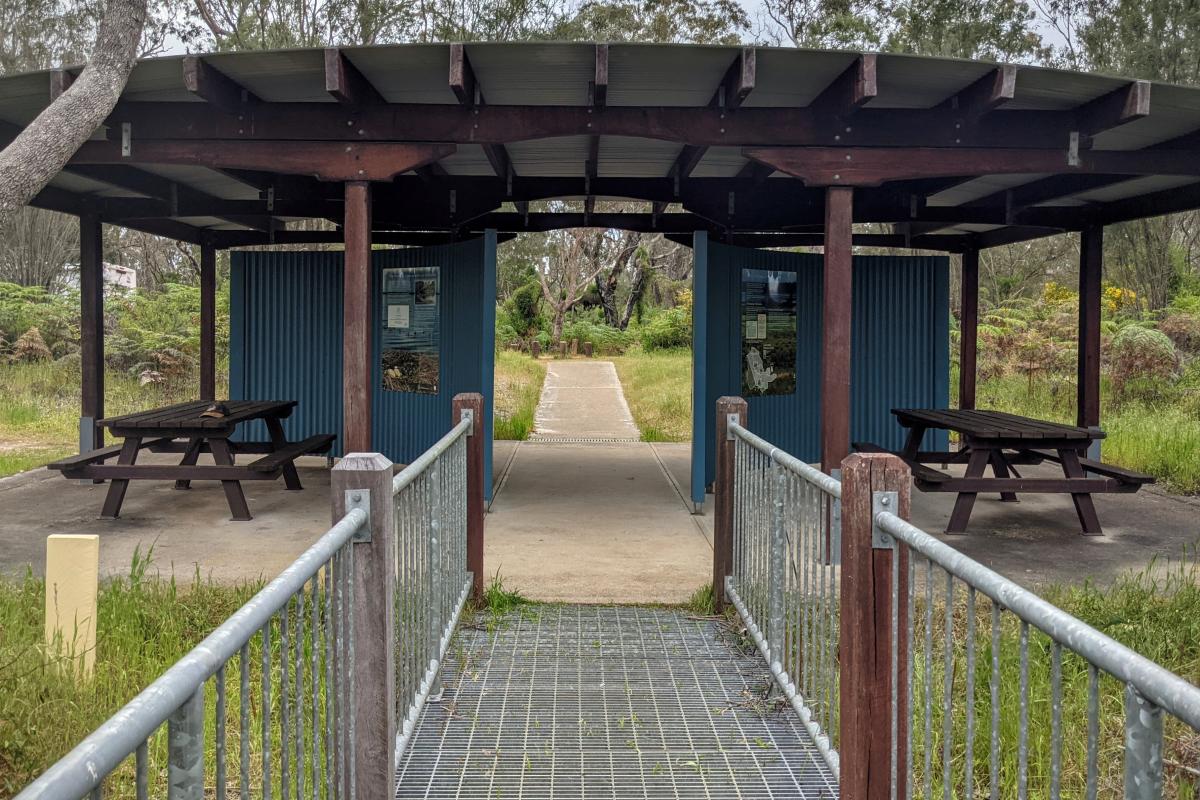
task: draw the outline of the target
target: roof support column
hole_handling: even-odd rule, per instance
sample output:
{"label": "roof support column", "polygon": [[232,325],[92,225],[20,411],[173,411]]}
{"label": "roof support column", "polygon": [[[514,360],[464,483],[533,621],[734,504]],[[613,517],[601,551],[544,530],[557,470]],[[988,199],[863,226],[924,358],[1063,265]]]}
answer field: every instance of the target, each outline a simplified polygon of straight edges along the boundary
{"label": "roof support column", "polygon": [[1077,396],[1077,425],[1085,427],[1100,426],[1100,357],[1101,289],[1103,258],[1103,225],[1092,225],[1082,229],[1080,237],[1079,285],[1079,322]]}
{"label": "roof support column", "polygon": [[103,429],[95,423],[104,416],[104,326],[103,303],[104,286],[103,269],[103,225],[99,216],[93,213],[86,213],[80,216],[80,258],[79,281],[81,308],[80,347],[81,361],[81,416],[79,434],[80,453],[103,447],[104,439]]}
{"label": "roof support column", "polygon": [[215,401],[216,315],[216,250],[211,244],[205,243],[200,246],[200,323],[199,396],[201,400]]}
{"label": "roof support column", "polygon": [[345,183],[344,240],[343,400],[343,449],[346,454],[371,452],[372,427],[371,420],[371,339],[374,306],[371,296],[371,190],[369,182],[354,181]]}
{"label": "roof support column", "polygon": [[975,249],[964,250],[961,256],[960,344],[959,409],[974,409],[976,404],[979,286],[979,251]]}
{"label": "roof support column", "polygon": [[843,459],[850,453],[850,380],[851,358],[853,188],[832,185],[826,189],[825,210],[825,235],[823,281],[823,307],[821,374],[821,463],[827,473],[840,466]]}

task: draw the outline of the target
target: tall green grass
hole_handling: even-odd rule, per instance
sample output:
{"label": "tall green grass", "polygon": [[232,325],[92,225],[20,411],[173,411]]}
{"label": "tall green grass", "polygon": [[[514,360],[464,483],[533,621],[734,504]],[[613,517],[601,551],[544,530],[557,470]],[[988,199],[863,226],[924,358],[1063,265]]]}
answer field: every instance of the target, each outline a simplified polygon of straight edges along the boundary
{"label": "tall green grass", "polygon": [[526,440],[533,429],[534,419],[546,372],[546,365],[521,353],[507,350],[497,352],[495,365],[494,400],[494,438],[498,440]]}
{"label": "tall green grass", "polygon": [[[1190,408],[1164,401],[1154,402],[1133,400],[1115,404],[1106,382],[1103,388],[1101,426],[1107,434],[1101,446],[1104,461],[1156,476],[1160,485],[1169,490],[1189,494],[1200,493],[1200,418]],[[1033,381],[1017,376],[990,379],[979,384],[976,406],[1071,424],[1075,422],[1075,383],[1040,378]]]}
{"label": "tall green grass", "polygon": [[[943,579],[935,572],[932,604],[925,595],[924,569],[920,569],[913,629],[914,670],[913,721],[914,797],[925,796],[927,780],[931,796],[943,796],[946,772],[944,724],[951,720],[949,773],[951,796],[964,797],[969,766],[972,779],[972,796],[987,796],[991,785],[992,659],[991,603],[982,597],[975,603],[975,662],[973,695],[967,693],[967,599],[959,585],[947,623]],[[1052,589],[1045,593],[1051,602],[1193,683],[1200,681],[1200,591],[1195,564],[1186,562],[1165,574],[1152,568],[1125,577],[1106,589],[1092,584]],[[1032,627],[1029,631],[1027,796],[1037,798],[1050,797],[1052,738],[1052,642]],[[1015,798],[1018,792],[1021,695],[1020,621],[1007,612],[1001,615],[998,688],[1000,721],[997,771],[1000,798]],[[1087,782],[1088,666],[1084,660],[1063,647],[1061,665],[1062,797],[1082,797]],[[1097,783],[1100,797],[1123,797],[1123,684],[1103,674],[1099,679],[1099,751]],[[1200,734],[1166,714],[1165,760],[1169,798],[1193,798],[1198,778],[1191,772],[1200,756]],[[974,709],[975,725],[971,757],[967,759],[966,717],[968,708]]]}
{"label": "tall green grass", "polygon": [[[77,366],[65,361],[27,364],[0,364],[0,386],[4,387],[0,408],[0,477],[35,467],[76,451],[80,410],[80,374]],[[151,383],[141,387],[137,379],[127,374],[110,370],[105,374],[105,414],[111,416],[196,399],[198,378],[173,385]],[[219,396],[227,391],[220,375]]]}
{"label": "tall green grass", "polygon": [[648,352],[634,347],[626,355],[612,358],[633,417],[641,432],[641,440],[652,442],[686,442],[691,440],[692,389],[691,384],[691,351],[686,349],[653,351]]}
{"label": "tall green grass", "polygon": [[[0,796],[12,796],[63,755],[169,667],[250,598],[261,584],[220,585],[196,575],[182,586],[173,578],[159,578],[149,573],[149,559],[136,553],[128,576],[107,580],[100,586],[94,676],[79,684],[63,666],[45,655],[43,644],[45,581],[28,573],[22,579],[0,579]],[[132,769],[127,763],[111,786],[117,796],[133,796]],[[152,763],[165,772],[166,754],[165,735],[153,737],[150,749]],[[236,670],[226,681],[235,690],[238,684]],[[209,720],[215,708],[215,697],[209,696]]]}

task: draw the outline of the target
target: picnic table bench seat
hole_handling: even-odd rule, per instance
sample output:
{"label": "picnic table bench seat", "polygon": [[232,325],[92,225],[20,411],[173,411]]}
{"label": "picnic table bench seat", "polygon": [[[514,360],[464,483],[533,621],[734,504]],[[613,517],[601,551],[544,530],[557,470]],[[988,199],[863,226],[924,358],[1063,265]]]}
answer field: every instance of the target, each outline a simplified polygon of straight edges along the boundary
{"label": "picnic table bench seat", "polygon": [[[1080,458],[1079,463],[1086,471],[1111,478],[1121,483],[1139,487],[1145,485],[1157,483],[1155,476],[1135,471],[1112,464],[1084,458]],[[1051,452],[1031,450],[1029,452],[1045,460],[1061,464],[1061,458],[1055,453]]]}
{"label": "picnic table bench seat", "polygon": [[335,434],[318,434],[297,442],[291,443],[280,449],[270,452],[247,465],[249,469],[259,472],[275,472],[301,455],[323,454],[328,452],[336,438]]}
{"label": "picnic table bench seat", "polygon": [[937,485],[953,479],[950,474],[935,469],[907,456],[901,452],[889,450],[877,444],[868,442],[855,442],[851,444],[857,452],[870,453],[889,453],[898,457],[909,466],[914,480],[921,484]]}

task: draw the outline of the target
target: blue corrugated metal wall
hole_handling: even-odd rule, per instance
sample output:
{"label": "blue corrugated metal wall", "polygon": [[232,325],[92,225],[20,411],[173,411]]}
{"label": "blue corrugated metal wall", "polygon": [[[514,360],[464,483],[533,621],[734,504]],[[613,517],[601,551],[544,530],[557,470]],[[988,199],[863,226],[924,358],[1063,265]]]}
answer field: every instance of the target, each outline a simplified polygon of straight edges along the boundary
{"label": "blue corrugated metal wall", "polygon": [[[292,440],[320,432],[339,432],[339,456],[342,421],[342,252],[236,252],[231,259],[231,314],[230,395],[236,399],[287,398],[301,401],[284,429]],[[492,414],[495,294],[495,234],[490,232],[482,238],[450,245],[373,251],[373,296],[377,298],[376,320],[385,314],[379,285],[382,270],[390,267],[441,266],[441,364],[438,395],[425,395],[383,391],[379,358],[380,326],[373,326],[373,447],[396,462],[409,463],[451,428],[451,398],[460,392],[480,392],[485,397],[485,487],[491,488],[493,419]],[[243,434],[248,438],[265,438],[265,431],[251,428]]]}
{"label": "blue corrugated metal wall", "polygon": [[[748,398],[751,430],[810,463],[819,459],[819,388],[821,341],[822,256],[749,249],[708,242],[706,234],[697,233],[694,245],[697,318],[694,344],[693,501],[703,502],[704,488],[715,478],[715,401],[722,395],[741,395],[741,269],[787,270],[798,273],[797,388],[793,395]],[[889,412],[894,407],[945,407],[949,401],[949,353],[948,258],[931,256],[855,256],[853,281],[852,384],[851,433],[853,440],[869,440],[890,448],[902,447],[904,434]],[[930,432],[926,447],[946,448],[946,432]]]}

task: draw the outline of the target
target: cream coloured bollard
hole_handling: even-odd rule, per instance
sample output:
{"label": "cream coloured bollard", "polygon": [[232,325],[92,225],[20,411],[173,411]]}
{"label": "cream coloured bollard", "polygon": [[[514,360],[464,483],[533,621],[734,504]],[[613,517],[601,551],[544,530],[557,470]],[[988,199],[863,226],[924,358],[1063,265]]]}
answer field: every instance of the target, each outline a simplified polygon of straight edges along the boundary
{"label": "cream coloured bollard", "polygon": [[46,560],[45,635],[47,657],[82,679],[90,677],[94,670],[97,618],[99,563],[99,539],[97,535],[56,534],[47,537]]}

